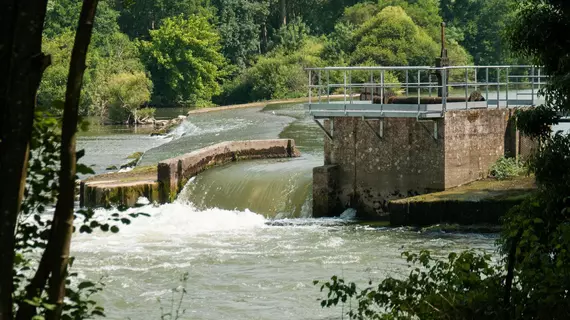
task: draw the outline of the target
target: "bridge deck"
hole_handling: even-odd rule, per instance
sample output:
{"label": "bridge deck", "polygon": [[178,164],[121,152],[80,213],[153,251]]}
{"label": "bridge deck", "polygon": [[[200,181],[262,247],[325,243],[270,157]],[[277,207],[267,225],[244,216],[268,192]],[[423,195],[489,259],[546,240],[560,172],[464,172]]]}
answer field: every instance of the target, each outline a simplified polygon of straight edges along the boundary
{"label": "bridge deck", "polygon": [[[545,82],[546,76],[541,72],[541,68],[532,66],[458,66],[439,68],[421,66],[417,67],[330,67],[309,69],[309,101],[305,106],[307,113],[317,119],[336,117],[356,117],[373,118],[396,117],[430,119],[444,117],[446,110],[492,108],[510,108],[524,106],[533,106],[543,103],[544,99],[539,93]],[[379,103],[389,93],[408,98],[405,104],[398,103]],[[442,91],[441,103],[428,104],[421,101],[424,97],[438,97],[438,91]],[[471,94],[477,90],[484,101],[468,101]],[[341,101],[330,100],[332,93],[341,95]],[[441,73],[441,83],[437,83],[436,76]],[[397,82],[393,79],[405,79]],[[408,103],[417,99],[417,103]],[[343,80],[341,84],[335,81]]]}

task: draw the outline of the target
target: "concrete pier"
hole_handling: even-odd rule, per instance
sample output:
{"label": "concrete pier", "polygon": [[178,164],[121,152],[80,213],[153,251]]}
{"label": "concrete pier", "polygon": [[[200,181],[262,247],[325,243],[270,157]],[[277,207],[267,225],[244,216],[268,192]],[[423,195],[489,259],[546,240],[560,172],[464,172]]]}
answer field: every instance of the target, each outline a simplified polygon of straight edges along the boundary
{"label": "concrete pier", "polygon": [[356,208],[361,218],[388,219],[388,201],[396,199],[445,190],[486,177],[491,165],[502,156],[527,156],[535,143],[517,133],[512,118],[514,109],[471,109],[446,111],[443,117],[431,120],[419,120],[415,118],[398,118],[366,119],[355,117],[335,117],[324,121],[324,127],[333,139],[325,139],[324,154],[324,166],[315,168],[313,172],[313,215],[317,217],[338,215],[348,207]]}

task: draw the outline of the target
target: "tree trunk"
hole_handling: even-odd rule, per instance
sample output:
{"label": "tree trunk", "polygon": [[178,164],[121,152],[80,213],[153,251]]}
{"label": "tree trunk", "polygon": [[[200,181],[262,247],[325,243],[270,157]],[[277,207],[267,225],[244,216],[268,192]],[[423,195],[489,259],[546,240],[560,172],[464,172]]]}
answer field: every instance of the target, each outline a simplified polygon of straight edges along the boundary
{"label": "tree trunk", "polygon": [[285,26],[287,23],[287,5],[286,0],[280,0],[280,13],[281,17],[280,21],[281,27]]}
{"label": "tree trunk", "polygon": [[2,73],[0,80],[0,176],[3,186],[0,198],[0,320],[13,318],[12,312],[13,304],[12,298],[13,284],[12,276],[14,255],[14,236],[16,223],[24,190],[36,95],[43,72],[50,62],[49,58],[41,52],[42,31],[46,12],[47,0],[28,2],[13,0],[0,0],[0,60],[0,69]]}
{"label": "tree trunk", "polygon": [[80,16],[71,57],[64,107],[61,149],[61,164],[59,178],[60,190],[54,216],[54,238],[50,239],[53,243],[53,250],[51,254],[51,276],[49,282],[49,302],[55,305],[55,309],[47,313],[47,320],[56,320],[61,318],[65,294],[65,283],[69,261],[70,243],[73,230],[76,165],[76,135],[78,119],[78,112],[81,89],[86,62],[86,56],[91,37],[98,0],[84,0]]}

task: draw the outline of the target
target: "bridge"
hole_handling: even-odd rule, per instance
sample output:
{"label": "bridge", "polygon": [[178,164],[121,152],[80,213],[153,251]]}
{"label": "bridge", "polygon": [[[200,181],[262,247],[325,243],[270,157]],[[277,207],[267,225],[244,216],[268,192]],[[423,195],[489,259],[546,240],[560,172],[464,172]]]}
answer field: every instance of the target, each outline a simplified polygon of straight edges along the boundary
{"label": "bridge", "polygon": [[[540,67],[523,65],[501,65],[497,66],[446,66],[329,67],[308,69],[308,102],[305,106],[307,112],[321,128],[325,136],[324,165],[313,170],[313,215],[318,216],[336,215],[348,207],[356,208],[362,217],[388,218],[388,202],[393,199],[449,189],[487,176],[490,167],[499,157],[526,157],[535,146],[534,142],[518,133],[512,120],[515,109],[535,106],[545,102],[540,90],[546,84],[547,76]],[[342,98],[332,99],[333,94]]]}

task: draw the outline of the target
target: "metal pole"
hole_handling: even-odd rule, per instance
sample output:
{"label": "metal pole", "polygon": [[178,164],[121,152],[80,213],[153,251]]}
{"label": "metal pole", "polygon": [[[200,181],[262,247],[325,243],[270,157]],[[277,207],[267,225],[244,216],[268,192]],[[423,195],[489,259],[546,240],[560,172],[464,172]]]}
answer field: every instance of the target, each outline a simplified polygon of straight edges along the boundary
{"label": "metal pole", "polygon": [[442,77],[442,111],[445,115],[446,110],[447,96],[447,73],[445,69],[442,69],[443,72],[441,73]]}
{"label": "metal pole", "polygon": [[488,103],[489,97],[489,69],[487,66],[486,71],[485,89],[485,97],[487,108],[489,107],[489,101]]}
{"label": "metal pole", "polygon": [[308,88],[309,90],[309,104],[311,104],[312,92],[311,84],[312,84],[311,78],[312,76],[312,70],[309,70]]}
{"label": "metal pole", "polygon": [[534,66],[529,70],[531,70],[530,72],[532,73],[531,78],[532,79],[531,84],[531,89],[530,96],[531,94],[532,103],[531,103],[534,107]]}
{"label": "metal pole", "polygon": [[352,71],[349,71],[349,96],[350,104],[352,104]]}
{"label": "metal pole", "polygon": [[408,69],[406,69],[406,97],[407,97],[409,93],[408,90],[409,92],[408,86],[408,82],[411,81],[407,79],[409,79],[408,73]]}
{"label": "metal pole", "polygon": [[432,87],[431,74],[432,76],[431,72],[428,71],[428,80],[429,84],[428,82],[429,92],[429,97],[433,96],[432,95]]}
{"label": "metal pole", "polygon": [[328,70],[326,70],[327,82],[327,103],[330,103],[330,71]]}
{"label": "metal pole", "polygon": [[319,70],[318,77],[318,85],[319,83],[318,90],[318,100],[319,104],[321,102],[322,88],[321,75],[322,77],[322,70]]}
{"label": "metal pole", "polygon": [[381,70],[380,82],[381,84],[380,90],[381,110],[381,115],[383,111],[384,97],[384,70]]}
{"label": "metal pole", "polygon": [[509,78],[510,70],[508,66],[506,69],[506,107],[509,108]]}
{"label": "metal pole", "polygon": [[374,83],[373,70],[371,70],[370,73],[370,81],[371,97],[371,104],[373,104],[374,94]]}
{"label": "metal pole", "polygon": [[468,109],[468,69],[466,66],[465,71],[465,108]]}
{"label": "metal pole", "polygon": [[497,110],[501,104],[501,100],[499,95],[501,92],[501,69],[499,68],[497,68]]}
{"label": "metal pole", "polygon": [[418,99],[417,97],[418,105],[418,111],[419,113],[420,103],[420,98],[421,92],[420,85],[421,87],[420,79],[421,73],[420,75],[421,70],[418,69],[417,74],[417,91]]}
{"label": "metal pole", "polygon": [[[344,102],[345,106],[347,101],[346,102],[347,96],[346,98],[347,91],[346,93],[347,78],[346,69],[344,72],[344,83],[343,90]],[[345,108],[346,110],[346,105]]]}

